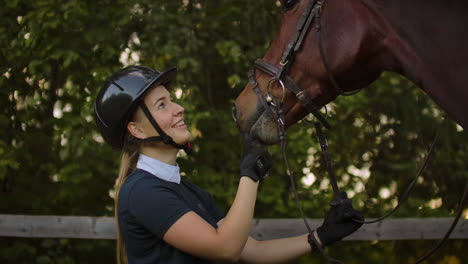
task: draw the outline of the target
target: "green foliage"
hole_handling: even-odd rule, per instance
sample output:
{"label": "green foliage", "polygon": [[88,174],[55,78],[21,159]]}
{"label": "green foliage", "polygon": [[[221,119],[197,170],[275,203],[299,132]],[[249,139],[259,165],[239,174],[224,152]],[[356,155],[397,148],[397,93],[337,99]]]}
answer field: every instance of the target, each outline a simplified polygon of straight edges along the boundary
{"label": "green foliage", "polygon": [[[240,136],[230,114],[232,102],[246,83],[245,73],[254,59],[264,54],[277,29],[280,10],[272,0],[249,1],[245,0],[168,0],[162,1],[132,0],[62,1],[52,0],[22,1],[4,0],[1,8],[0,37],[0,158],[0,213],[7,214],[111,216],[113,203],[111,195],[120,155],[103,143],[96,128],[93,113],[93,100],[104,79],[127,63],[135,62],[161,69],[177,65],[180,73],[173,89],[182,91],[180,98],[186,109],[186,119],[193,133],[194,155],[179,159],[183,172],[191,180],[209,191],[226,212],[235,196],[240,148]],[[342,187],[351,196],[356,207],[361,208],[368,217],[379,216],[394,205],[413,176],[437,129],[441,125],[441,136],[429,166],[407,202],[395,215],[404,217],[452,216],[467,178],[468,142],[465,132],[459,132],[452,121],[443,122],[443,114],[424,93],[406,80],[387,72],[378,81],[358,95],[339,99],[329,108],[329,119],[334,128],[327,133],[334,164]],[[97,241],[58,239],[22,239],[0,238],[0,263],[106,263],[114,261],[114,241]],[[288,156],[296,174],[300,197],[308,217],[322,217],[332,194],[321,159],[314,131],[301,122],[288,130]],[[343,242],[332,249],[332,255],[342,256],[346,263],[362,263],[363,258],[373,263],[403,263],[420,255],[432,243],[417,241],[398,242]],[[299,217],[279,150],[276,146],[270,148],[276,162],[271,177],[260,187],[255,217]],[[433,263],[457,263],[468,245],[462,241],[453,241],[437,253]],[[315,256],[302,258],[298,263],[322,263],[324,259]],[[315,182],[306,184],[302,180],[312,173],[315,177]],[[390,195],[381,195],[386,189]],[[368,169],[368,175],[361,176]]]}

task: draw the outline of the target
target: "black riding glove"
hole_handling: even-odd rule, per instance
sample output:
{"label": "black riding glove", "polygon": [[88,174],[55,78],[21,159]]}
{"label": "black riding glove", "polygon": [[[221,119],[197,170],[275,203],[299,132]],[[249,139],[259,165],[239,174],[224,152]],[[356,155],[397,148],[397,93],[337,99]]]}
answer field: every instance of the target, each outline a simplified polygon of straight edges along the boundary
{"label": "black riding glove", "polygon": [[241,159],[240,170],[240,177],[245,176],[249,177],[256,182],[263,180],[267,176],[272,164],[272,159],[264,145],[257,140],[253,139],[249,134],[243,134],[243,151]]}
{"label": "black riding glove", "polygon": [[[317,229],[315,234],[310,235],[318,236],[319,244],[323,247],[328,246],[337,241],[341,240],[346,237],[353,233],[363,225],[359,222],[365,221],[363,215],[352,207],[351,200],[347,198],[346,192],[341,193],[342,199],[338,202],[332,202],[331,209],[327,212],[322,225]],[[309,243],[314,242],[309,239]],[[313,238],[317,241],[316,237]]]}

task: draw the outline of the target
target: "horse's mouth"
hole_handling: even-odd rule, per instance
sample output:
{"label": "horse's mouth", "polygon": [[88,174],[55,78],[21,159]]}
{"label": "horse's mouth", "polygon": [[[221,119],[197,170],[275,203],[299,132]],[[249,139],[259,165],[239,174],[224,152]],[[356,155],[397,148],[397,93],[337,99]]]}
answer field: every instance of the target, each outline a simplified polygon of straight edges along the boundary
{"label": "horse's mouth", "polygon": [[269,145],[277,144],[279,141],[278,131],[276,122],[269,115],[267,111],[262,111],[261,113],[252,126],[250,132],[251,136],[258,139],[263,143]]}

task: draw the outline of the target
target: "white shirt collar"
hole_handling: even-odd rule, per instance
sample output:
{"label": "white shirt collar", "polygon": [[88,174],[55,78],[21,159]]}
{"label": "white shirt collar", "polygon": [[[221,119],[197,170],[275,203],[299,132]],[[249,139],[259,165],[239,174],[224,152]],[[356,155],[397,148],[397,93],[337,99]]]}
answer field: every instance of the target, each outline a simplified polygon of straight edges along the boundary
{"label": "white shirt collar", "polygon": [[179,166],[175,165],[171,165],[160,161],[151,157],[141,154],[140,153],[136,168],[144,170],[163,180],[180,184],[181,177],[180,176],[180,170]]}

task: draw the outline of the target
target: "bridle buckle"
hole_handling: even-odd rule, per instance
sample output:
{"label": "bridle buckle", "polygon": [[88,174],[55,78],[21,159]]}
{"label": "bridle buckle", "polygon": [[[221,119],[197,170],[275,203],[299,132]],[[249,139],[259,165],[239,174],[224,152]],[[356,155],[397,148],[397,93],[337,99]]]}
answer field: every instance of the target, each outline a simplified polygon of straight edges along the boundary
{"label": "bridle buckle", "polygon": [[286,62],[280,61],[279,63],[282,67],[286,66],[289,62],[289,60],[284,61]]}
{"label": "bridle buckle", "polygon": [[277,79],[273,77],[268,81],[267,88],[266,87],[267,94],[265,99],[268,103],[272,103],[274,98],[271,94],[270,91],[270,87],[273,82],[278,82],[282,89],[282,95],[281,100],[280,100],[278,105],[283,105],[285,98],[286,92],[286,88],[282,80],[281,79]]}

